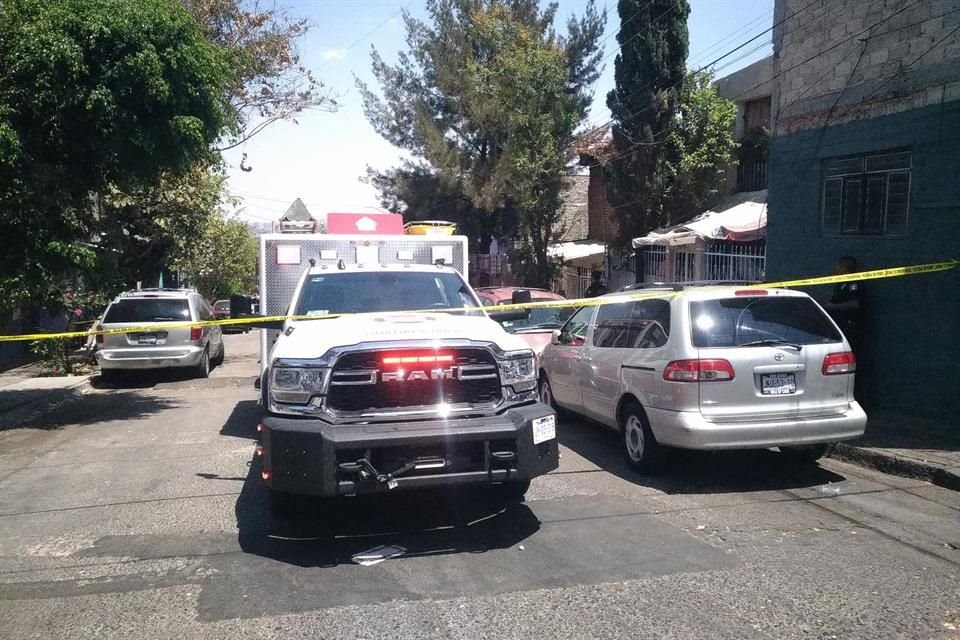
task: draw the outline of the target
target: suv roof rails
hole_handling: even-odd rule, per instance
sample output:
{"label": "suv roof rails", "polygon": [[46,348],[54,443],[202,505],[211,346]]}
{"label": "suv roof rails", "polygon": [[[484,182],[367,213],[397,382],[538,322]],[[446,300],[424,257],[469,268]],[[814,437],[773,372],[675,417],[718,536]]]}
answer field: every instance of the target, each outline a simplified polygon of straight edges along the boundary
{"label": "suv roof rails", "polygon": [[699,281],[669,282],[637,283],[623,287],[620,291],[625,291],[643,289],[661,289],[677,291],[682,291],[688,288],[708,286],[763,286],[762,282],[754,280],[697,280]]}
{"label": "suv roof rails", "polygon": [[625,286],[620,289],[621,292],[628,291],[646,289],[681,291],[684,289],[684,284],[678,283],[650,282],[652,283],[637,283]]}
{"label": "suv roof rails", "polygon": [[168,294],[189,293],[193,293],[197,290],[190,288],[143,288],[139,289],[134,289],[125,291],[118,295],[121,297],[130,297],[145,294]]}

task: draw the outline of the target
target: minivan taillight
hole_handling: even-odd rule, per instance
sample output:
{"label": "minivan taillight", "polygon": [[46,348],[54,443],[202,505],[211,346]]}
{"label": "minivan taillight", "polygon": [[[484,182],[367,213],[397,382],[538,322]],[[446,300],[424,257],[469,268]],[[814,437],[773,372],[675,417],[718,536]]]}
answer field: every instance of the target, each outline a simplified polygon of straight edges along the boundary
{"label": "minivan taillight", "polygon": [[856,360],[854,352],[843,352],[828,354],[824,359],[822,367],[822,371],[823,375],[833,375],[854,373],[856,369]]}
{"label": "minivan taillight", "polygon": [[733,368],[727,360],[721,359],[691,359],[671,361],[665,368],[663,375],[664,380],[679,382],[699,382],[732,381],[735,376]]}
{"label": "minivan taillight", "polygon": [[198,327],[194,326],[196,327],[191,327],[190,340],[195,341],[201,340],[203,335],[203,327]]}

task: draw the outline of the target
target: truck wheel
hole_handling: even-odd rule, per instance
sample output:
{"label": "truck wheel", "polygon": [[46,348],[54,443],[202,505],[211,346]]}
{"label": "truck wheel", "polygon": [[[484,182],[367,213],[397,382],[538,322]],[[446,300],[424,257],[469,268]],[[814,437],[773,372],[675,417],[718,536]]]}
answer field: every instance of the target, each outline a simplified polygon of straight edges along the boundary
{"label": "truck wheel", "polygon": [[662,470],[663,456],[663,449],[656,440],[651,430],[645,413],[638,403],[631,403],[624,408],[621,415],[621,427],[623,438],[625,458],[629,467],[636,472],[643,474],[653,474]]}
{"label": "truck wheel", "polygon": [[779,447],[781,453],[799,462],[812,463],[830,454],[834,448],[834,444],[825,443],[819,444],[795,446],[785,446]]}
{"label": "truck wheel", "polygon": [[198,378],[208,378],[210,371],[210,363],[209,350],[205,350],[203,353],[200,361],[194,370],[194,376]]}
{"label": "truck wheel", "polygon": [[508,481],[495,485],[491,487],[494,496],[498,499],[513,502],[518,502],[522,501],[530,486],[530,480],[515,480],[513,481]]}

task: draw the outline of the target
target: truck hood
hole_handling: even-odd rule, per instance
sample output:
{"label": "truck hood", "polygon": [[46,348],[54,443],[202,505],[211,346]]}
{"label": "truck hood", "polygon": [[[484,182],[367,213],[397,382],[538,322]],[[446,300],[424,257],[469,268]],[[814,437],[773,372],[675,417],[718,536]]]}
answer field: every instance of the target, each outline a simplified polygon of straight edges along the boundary
{"label": "truck hood", "polygon": [[442,313],[416,314],[405,313],[397,314],[384,313],[358,315],[308,321],[295,321],[288,324],[294,328],[288,335],[281,334],[272,351],[272,358],[320,358],[332,348],[372,342],[415,340],[450,340],[465,339],[495,343],[505,351],[530,349],[529,345],[519,337],[509,334],[496,322],[485,316],[466,316]]}

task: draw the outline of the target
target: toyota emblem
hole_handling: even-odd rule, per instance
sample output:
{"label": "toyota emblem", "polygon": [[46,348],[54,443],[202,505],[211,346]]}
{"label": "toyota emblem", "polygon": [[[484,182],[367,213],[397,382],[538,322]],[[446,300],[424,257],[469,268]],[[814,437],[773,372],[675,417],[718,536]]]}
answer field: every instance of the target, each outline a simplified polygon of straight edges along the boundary
{"label": "toyota emblem", "polygon": [[774,357],[775,361],[782,361],[785,357],[783,353],[778,352],[774,354]]}

